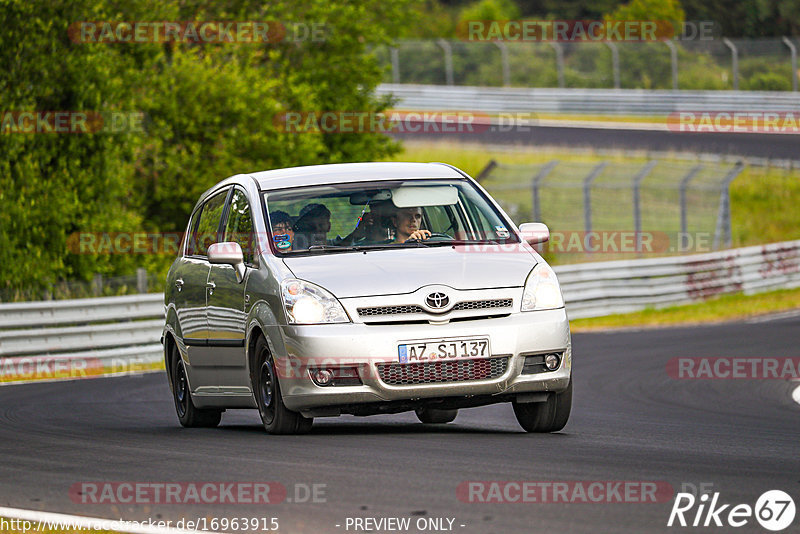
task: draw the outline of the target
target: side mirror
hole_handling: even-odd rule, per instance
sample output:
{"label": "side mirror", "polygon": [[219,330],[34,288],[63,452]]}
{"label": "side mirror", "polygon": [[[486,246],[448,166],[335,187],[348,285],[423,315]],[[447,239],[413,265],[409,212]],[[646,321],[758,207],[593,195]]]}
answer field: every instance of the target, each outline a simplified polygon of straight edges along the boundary
{"label": "side mirror", "polygon": [[549,240],[550,234],[548,227],[543,223],[524,223],[519,226],[521,237],[531,245],[546,242]]}
{"label": "side mirror", "polygon": [[213,244],[209,247],[207,253],[210,264],[225,264],[233,266],[237,276],[237,281],[241,283],[246,272],[246,267],[244,263],[243,253],[240,245],[235,242],[223,242]]}

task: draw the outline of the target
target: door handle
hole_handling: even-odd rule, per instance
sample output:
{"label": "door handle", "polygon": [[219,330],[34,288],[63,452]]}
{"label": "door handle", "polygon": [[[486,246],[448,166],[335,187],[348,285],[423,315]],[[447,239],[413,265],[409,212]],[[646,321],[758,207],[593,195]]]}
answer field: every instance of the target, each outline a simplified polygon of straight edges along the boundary
{"label": "door handle", "polygon": [[181,291],[184,284],[184,283],[183,279],[179,278],[175,280],[175,285],[178,291]]}
{"label": "door handle", "polygon": [[216,286],[216,285],[213,281],[209,281],[206,285],[208,292],[209,295],[213,295],[214,290]]}

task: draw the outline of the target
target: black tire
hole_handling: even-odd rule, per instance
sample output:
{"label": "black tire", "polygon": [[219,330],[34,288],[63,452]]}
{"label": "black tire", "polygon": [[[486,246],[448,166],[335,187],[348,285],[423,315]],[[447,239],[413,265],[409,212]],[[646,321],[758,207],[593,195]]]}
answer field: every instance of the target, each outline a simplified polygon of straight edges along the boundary
{"label": "black tire", "polygon": [[172,390],[176,408],[176,412],[180,423],[184,427],[197,427],[212,428],[217,426],[220,422],[222,414],[222,410],[199,409],[193,404],[190,393],[183,360],[178,353],[177,347],[173,344],[170,349],[172,353],[170,358],[171,364],[171,370]]}
{"label": "black tire", "polygon": [[420,422],[427,424],[443,424],[452,422],[456,417],[458,413],[457,409],[444,410],[425,407],[421,407],[414,410]]}
{"label": "black tire", "polygon": [[310,432],[313,422],[313,418],[306,418],[299,413],[287,409],[282,400],[280,386],[273,360],[263,336],[258,338],[255,347],[255,366],[252,370],[251,383],[261,419],[264,426],[268,433],[275,435],[280,434],[302,434]]}
{"label": "black tire", "polygon": [[514,413],[521,427],[528,432],[536,432],[540,433],[560,431],[566,425],[570,415],[572,402],[572,379],[567,388],[562,392],[550,395],[546,402],[532,403],[520,403],[513,402]]}

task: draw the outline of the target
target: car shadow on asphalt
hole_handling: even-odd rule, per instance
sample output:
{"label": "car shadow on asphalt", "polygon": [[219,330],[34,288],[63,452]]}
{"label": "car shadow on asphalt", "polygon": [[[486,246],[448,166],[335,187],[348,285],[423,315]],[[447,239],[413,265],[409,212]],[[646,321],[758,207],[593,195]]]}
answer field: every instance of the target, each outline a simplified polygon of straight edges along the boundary
{"label": "car shadow on asphalt", "polygon": [[[332,422],[320,424],[315,423],[308,435],[411,435],[466,435],[516,435],[525,436],[529,434],[520,429],[485,428],[455,424],[427,425],[420,423],[344,423]],[[243,425],[237,424],[225,425],[224,420],[217,431],[262,434],[267,435],[263,427],[259,425]],[[569,433],[554,433],[553,436],[568,437]]]}

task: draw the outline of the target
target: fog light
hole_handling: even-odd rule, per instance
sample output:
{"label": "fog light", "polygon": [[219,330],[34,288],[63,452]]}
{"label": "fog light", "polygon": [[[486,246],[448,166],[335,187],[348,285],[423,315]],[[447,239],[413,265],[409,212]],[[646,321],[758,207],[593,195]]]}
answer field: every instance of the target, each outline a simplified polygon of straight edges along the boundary
{"label": "fog light", "polygon": [[558,368],[560,363],[560,357],[556,354],[547,354],[545,357],[545,365],[548,370],[554,370]]}
{"label": "fog light", "polygon": [[312,372],[312,379],[317,385],[322,386],[326,386],[330,384],[333,378],[333,372],[327,369],[319,369]]}

